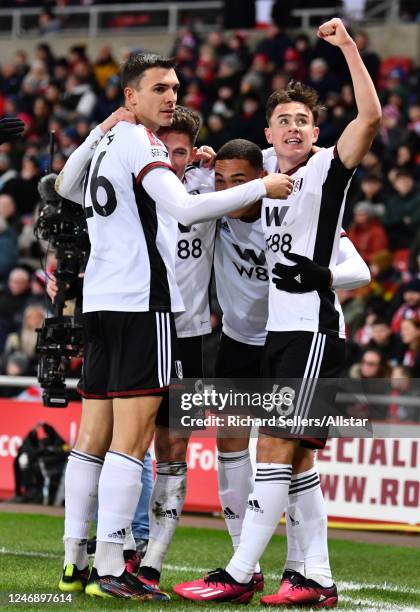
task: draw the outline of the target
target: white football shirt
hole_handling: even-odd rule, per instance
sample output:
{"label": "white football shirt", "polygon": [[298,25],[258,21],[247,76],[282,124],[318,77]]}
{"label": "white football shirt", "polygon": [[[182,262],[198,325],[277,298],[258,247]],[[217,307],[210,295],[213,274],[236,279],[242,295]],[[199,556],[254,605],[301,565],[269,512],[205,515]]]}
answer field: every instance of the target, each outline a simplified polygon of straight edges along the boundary
{"label": "white football shirt", "polygon": [[214,262],[217,297],[223,313],[223,332],[228,336],[239,342],[254,345],[264,345],[266,336],[266,326],[268,311],[268,271],[266,262],[264,237],[260,218],[252,222],[224,217],[219,221],[217,229]]}
{"label": "white football shirt", "polygon": [[[177,313],[175,317],[175,323],[178,337],[193,337],[211,333],[209,298],[209,288],[213,259],[216,222],[211,221],[185,226],[178,223],[178,234],[175,259],[175,276],[185,307],[185,312]],[[209,193],[214,191],[214,176],[212,172],[194,166],[190,166],[186,169],[183,183],[189,194]]]}
{"label": "white football shirt", "polygon": [[184,310],[182,299],[175,278],[175,254],[177,234],[177,221],[162,207],[158,207],[143,187],[142,179],[151,169],[161,167],[170,168],[168,153],[162,142],[149,130],[143,126],[120,122],[102,138],[95,150],[86,178],[84,192],[84,203],[91,245],[91,251],[84,278],[83,307],[84,312],[107,310],[132,312],[153,310],[178,312]]}
{"label": "white football shirt", "polygon": [[[295,294],[279,291],[271,280],[271,270],[277,262],[293,265],[283,254],[291,251],[308,257],[320,265],[331,267],[337,265],[341,223],[344,207],[345,199],[353,171],[345,168],[337,155],[335,146],[320,151],[309,157],[308,161],[289,172],[294,181],[293,191],[286,200],[270,200],[264,197],[262,211],[262,224],[264,233],[267,262],[270,276],[269,291],[269,310],[267,331],[304,331],[333,333],[345,338],[344,320],[338,298],[331,289],[321,294],[315,291],[302,294]],[[277,159],[273,156],[265,156],[266,169],[277,171]]]}

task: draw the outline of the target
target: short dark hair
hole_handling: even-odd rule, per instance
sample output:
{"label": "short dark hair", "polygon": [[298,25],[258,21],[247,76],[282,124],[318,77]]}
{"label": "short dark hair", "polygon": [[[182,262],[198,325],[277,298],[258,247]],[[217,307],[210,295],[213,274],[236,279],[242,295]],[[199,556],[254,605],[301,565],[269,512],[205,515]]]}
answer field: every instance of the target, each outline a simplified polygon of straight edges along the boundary
{"label": "short dark hair", "polygon": [[399,168],[395,174],[395,179],[402,178],[409,178],[413,180],[414,180],[414,178],[413,173],[406,169],[402,168],[400,170]]}
{"label": "short dark hair", "polygon": [[169,126],[161,127],[158,132],[158,136],[172,132],[176,132],[186,134],[189,138],[192,146],[194,146],[199,132],[201,128],[202,122],[198,113],[184,106],[176,106],[173,118],[173,123]]}
{"label": "short dark hair", "polygon": [[123,89],[128,86],[132,86],[137,87],[139,81],[146,70],[153,68],[166,68],[168,69],[175,68],[175,59],[151,53],[143,53],[135,52],[130,54],[127,60],[121,65],[120,74],[121,85]]}
{"label": "short dark hair", "polygon": [[263,158],[261,150],[258,146],[250,141],[243,139],[235,139],[228,142],[221,147],[216,155],[215,162],[225,160],[239,159],[248,161],[253,168],[261,170],[263,169]]}
{"label": "short dark hair", "polygon": [[311,111],[316,125],[318,118],[319,112],[325,108],[320,103],[318,93],[312,88],[300,82],[290,81],[285,90],[275,91],[269,97],[266,106],[266,114],[267,122],[269,122],[274,111],[278,105],[293,102],[300,102],[306,105]]}

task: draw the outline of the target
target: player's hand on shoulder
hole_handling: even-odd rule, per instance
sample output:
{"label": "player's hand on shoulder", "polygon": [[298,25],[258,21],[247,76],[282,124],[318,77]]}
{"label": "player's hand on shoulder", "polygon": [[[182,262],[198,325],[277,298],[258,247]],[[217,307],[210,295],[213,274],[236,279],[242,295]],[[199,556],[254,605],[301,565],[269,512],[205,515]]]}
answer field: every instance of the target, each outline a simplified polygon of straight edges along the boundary
{"label": "player's hand on shoulder", "polygon": [[204,168],[213,169],[215,162],[216,153],[212,147],[204,145],[197,149],[194,149],[191,161],[194,162],[200,162],[200,166]]}
{"label": "player's hand on shoulder", "polygon": [[282,253],[285,257],[297,265],[289,265],[276,263],[272,271],[273,276],[272,281],[278,290],[294,293],[304,293],[312,291],[326,291],[331,287],[332,275],[328,267],[321,266],[305,256],[288,252],[290,253]]}
{"label": "player's hand on shoulder", "polygon": [[267,197],[273,199],[287,199],[291,193],[293,188],[293,181],[288,175],[280,173],[272,173],[274,174],[269,174],[262,179],[265,185],[267,193]]}
{"label": "player's hand on shoulder", "polygon": [[101,129],[104,134],[116,125],[118,122],[123,121],[134,124],[136,123],[136,119],[134,113],[130,111],[124,107],[120,107],[115,111],[100,124]]}
{"label": "player's hand on shoulder", "polygon": [[317,36],[322,39],[335,46],[341,47],[350,43],[355,43],[347,31],[341,19],[337,18],[333,18],[319,26]]}

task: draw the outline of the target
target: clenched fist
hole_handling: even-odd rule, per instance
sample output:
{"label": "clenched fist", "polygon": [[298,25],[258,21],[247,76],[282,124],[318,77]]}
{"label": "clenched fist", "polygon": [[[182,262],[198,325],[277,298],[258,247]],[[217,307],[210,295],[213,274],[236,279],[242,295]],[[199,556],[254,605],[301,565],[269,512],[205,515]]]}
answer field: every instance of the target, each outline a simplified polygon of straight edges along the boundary
{"label": "clenched fist", "polygon": [[337,18],[333,18],[320,26],[317,33],[317,36],[325,40],[334,46],[342,47],[343,46],[354,42],[350,35],[348,33],[341,19]]}
{"label": "clenched fist", "polygon": [[273,199],[287,199],[291,193],[293,188],[293,181],[288,175],[279,173],[274,173],[266,176],[262,179],[265,185],[267,192],[267,197]]}

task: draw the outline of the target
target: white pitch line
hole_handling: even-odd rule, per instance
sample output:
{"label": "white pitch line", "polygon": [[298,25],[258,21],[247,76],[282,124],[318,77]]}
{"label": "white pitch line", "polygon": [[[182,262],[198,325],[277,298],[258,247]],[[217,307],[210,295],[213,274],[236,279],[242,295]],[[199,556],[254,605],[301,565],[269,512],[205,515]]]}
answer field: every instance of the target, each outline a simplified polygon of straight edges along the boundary
{"label": "white pitch line", "polygon": [[368,612],[368,610],[392,610],[392,612],[398,612],[402,611],[409,612],[414,611],[419,609],[412,606],[399,604],[395,604],[381,600],[375,600],[361,599],[347,596],[339,594],[338,603],[342,602],[347,603],[356,604],[358,607],[363,606],[363,612]]}
{"label": "white pitch line", "polygon": [[[364,589],[374,589],[382,592],[393,593],[402,593],[412,595],[420,595],[420,589],[391,584],[386,582],[382,583],[361,583],[350,581],[337,581],[337,588],[346,592],[351,591],[360,591]],[[11,550],[4,547],[0,547],[0,554],[15,556],[22,556],[55,559],[61,559],[63,554],[37,551]],[[186,565],[164,564],[165,569],[172,571],[206,573],[210,569]],[[272,573],[265,573],[265,576],[270,579],[280,579],[280,574]],[[359,600],[347,595],[347,600],[358,601]],[[405,607],[404,610],[415,609]],[[344,596],[338,596],[342,601]]]}

